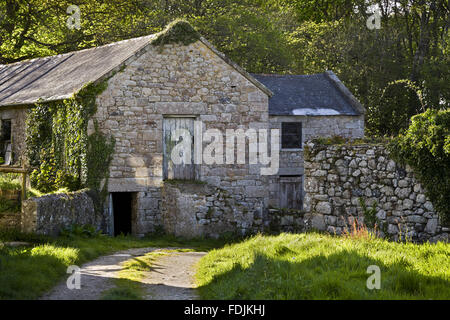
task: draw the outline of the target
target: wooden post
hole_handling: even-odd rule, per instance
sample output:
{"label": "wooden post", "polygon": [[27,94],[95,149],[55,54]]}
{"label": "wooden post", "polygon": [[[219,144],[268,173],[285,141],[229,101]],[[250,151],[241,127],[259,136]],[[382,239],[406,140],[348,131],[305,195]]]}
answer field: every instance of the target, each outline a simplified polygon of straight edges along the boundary
{"label": "wooden post", "polygon": [[26,200],[27,194],[26,190],[27,186],[27,173],[23,172],[25,173],[22,173],[22,191],[21,189],[22,195],[22,202]]}

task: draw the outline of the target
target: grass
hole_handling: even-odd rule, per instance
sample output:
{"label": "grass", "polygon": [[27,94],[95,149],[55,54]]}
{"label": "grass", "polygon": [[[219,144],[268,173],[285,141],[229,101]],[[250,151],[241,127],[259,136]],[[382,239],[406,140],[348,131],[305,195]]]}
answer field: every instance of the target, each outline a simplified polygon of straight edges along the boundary
{"label": "grass", "polygon": [[115,288],[108,290],[103,293],[102,300],[142,300],[146,294],[145,287],[141,282],[147,274],[153,270],[152,266],[155,261],[162,256],[164,256],[174,252],[181,252],[192,251],[192,249],[174,249],[172,250],[161,250],[148,253],[143,256],[130,259],[123,263],[123,269],[118,274],[119,278],[114,280]]}
{"label": "grass", "polygon": [[[423,299],[450,299],[450,244],[439,243],[433,244],[393,243],[381,239],[367,238],[339,237],[313,233],[306,234],[282,234],[278,236],[265,236],[259,235],[237,244],[228,245],[221,249],[213,250],[200,260],[196,277],[201,299]],[[365,286],[368,278],[367,268],[371,265],[377,265],[381,270],[381,290],[370,290]]]}
{"label": "grass", "polygon": [[[224,240],[198,239],[188,240],[165,236],[140,239],[128,236],[112,237],[101,235],[86,236],[76,235],[54,238],[9,231],[0,231],[0,299],[36,299],[67,276],[66,272],[68,265],[80,265],[99,256],[126,249],[148,247],[169,247],[192,248],[199,251],[210,251],[200,260],[196,277],[200,295],[204,299],[450,299],[450,244],[428,244],[396,243],[370,237],[338,237],[313,233],[307,234],[282,234],[278,236],[265,236],[259,235],[238,243],[224,245]],[[104,293],[103,299],[142,299],[145,293],[140,281],[151,268],[154,261],[161,255],[170,252],[160,252],[129,260],[125,263],[115,288]],[[369,276],[366,269],[371,265],[377,265],[381,270],[381,290],[367,290],[366,283]],[[2,241],[27,241],[32,245],[15,248],[3,246]]]}
{"label": "grass", "polygon": [[[21,178],[22,180],[21,174],[11,173],[0,173],[0,190],[21,190]],[[33,188],[31,188],[27,190],[27,197],[39,197],[43,195],[41,192]]]}
{"label": "grass", "polygon": [[[112,237],[104,236],[85,237],[79,236],[52,238],[21,233],[13,231],[0,231],[0,299],[36,299],[49,290],[67,275],[66,270],[69,265],[79,265],[103,255],[109,254],[113,252],[132,248],[153,247],[190,247],[201,251],[224,245],[220,240],[206,241],[202,239],[186,240],[167,236],[165,237],[139,239],[131,236]],[[8,241],[23,241],[30,242],[30,246],[14,248],[4,246],[2,243]]]}
{"label": "grass", "polygon": [[0,215],[3,213],[15,213],[20,211],[20,204],[19,202],[14,200],[4,199],[1,196],[0,198]]}

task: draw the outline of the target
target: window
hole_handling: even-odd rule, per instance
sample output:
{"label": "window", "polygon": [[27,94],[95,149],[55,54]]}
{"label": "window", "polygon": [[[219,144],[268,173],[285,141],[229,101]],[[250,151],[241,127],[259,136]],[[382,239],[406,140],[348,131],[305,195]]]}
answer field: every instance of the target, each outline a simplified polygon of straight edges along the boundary
{"label": "window", "polygon": [[11,164],[11,157],[12,153],[11,142],[11,120],[1,120],[0,125],[0,155],[3,159],[2,163],[0,164],[4,164],[8,165]]}
{"label": "window", "polygon": [[281,141],[282,145],[282,149],[297,149],[302,148],[302,123],[300,122],[283,122],[282,125]]}
{"label": "window", "polygon": [[11,140],[11,120],[2,120],[1,123],[1,135],[0,139],[5,142]]}

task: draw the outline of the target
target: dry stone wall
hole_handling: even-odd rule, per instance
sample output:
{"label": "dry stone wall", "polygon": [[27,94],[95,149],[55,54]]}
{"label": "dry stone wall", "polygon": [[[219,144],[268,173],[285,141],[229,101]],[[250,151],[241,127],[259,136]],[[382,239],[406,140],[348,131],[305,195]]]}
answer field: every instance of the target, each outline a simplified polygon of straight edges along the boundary
{"label": "dry stone wall", "polygon": [[381,225],[382,234],[394,240],[407,237],[416,242],[431,241],[448,241],[450,228],[441,225],[432,204],[426,196],[425,191],[410,167],[404,168],[388,157],[389,153],[383,145],[322,145],[308,141],[305,159],[305,200],[304,207],[313,228],[339,234],[343,233],[357,218],[359,223],[364,221],[364,215],[359,198],[363,199],[368,208],[376,206],[376,215]]}
{"label": "dry stone wall", "polygon": [[80,225],[92,225],[100,229],[100,221],[96,217],[94,210],[94,202],[86,190],[65,194],[51,194],[36,198],[31,198],[24,201],[22,205],[21,226],[23,232],[33,232],[39,234],[56,236],[62,230],[75,224]]}
{"label": "dry stone wall", "polygon": [[213,186],[209,184],[178,182],[165,183],[162,189],[162,224],[165,232],[179,236],[190,238],[204,236],[217,238],[226,234],[240,235],[244,235],[263,231],[267,217],[263,207],[254,208],[249,204],[243,204],[238,201],[224,189]]}

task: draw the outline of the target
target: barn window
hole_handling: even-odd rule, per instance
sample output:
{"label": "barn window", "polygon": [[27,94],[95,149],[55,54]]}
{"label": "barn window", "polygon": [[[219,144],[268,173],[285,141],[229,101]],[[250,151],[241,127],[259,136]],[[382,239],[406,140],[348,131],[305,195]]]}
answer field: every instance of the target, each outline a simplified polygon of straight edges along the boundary
{"label": "barn window", "polygon": [[0,125],[0,155],[3,159],[4,164],[9,165],[11,162],[12,154],[11,139],[12,133],[11,124],[11,120],[1,120]]}
{"label": "barn window", "polygon": [[282,141],[282,149],[297,149],[302,148],[302,123],[300,122],[283,122],[282,125],[282,132],[281,137]]}

